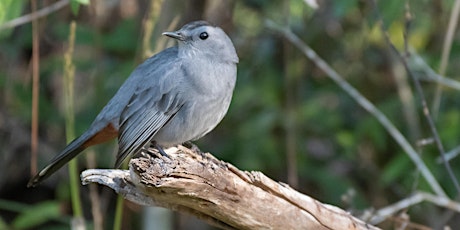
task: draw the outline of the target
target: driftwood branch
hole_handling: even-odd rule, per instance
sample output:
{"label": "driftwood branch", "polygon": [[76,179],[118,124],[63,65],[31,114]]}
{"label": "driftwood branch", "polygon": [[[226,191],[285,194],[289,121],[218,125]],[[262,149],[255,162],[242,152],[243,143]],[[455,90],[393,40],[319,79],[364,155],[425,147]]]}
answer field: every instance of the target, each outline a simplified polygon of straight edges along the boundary
{"label": "driftwood branch", "polygon": [[354,217],[345,211],[333,206],[321,203],[308,196],[302,194],[285,184],[276,182],[259,172],[242,172],[231,164],[218,160],[208,153],[203,153],[198,150],[193,151],[182,146],[166,150],[169,157],[160,156],[152,149],[145,150],[140,158],[132,159],[128,170],[104,170],[94,169],[84,171],[81,176],[84,184],[95,182],[110,187],[130,201],[143,205],[152,206],[159,206],[174,210],[191,214],[215,226],[225,229],[378,229]]}

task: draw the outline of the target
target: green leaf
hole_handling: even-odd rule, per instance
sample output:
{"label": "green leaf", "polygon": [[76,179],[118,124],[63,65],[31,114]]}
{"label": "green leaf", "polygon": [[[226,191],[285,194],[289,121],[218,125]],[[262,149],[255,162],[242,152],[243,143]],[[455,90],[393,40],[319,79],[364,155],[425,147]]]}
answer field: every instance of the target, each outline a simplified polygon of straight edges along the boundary
{"label": "green leaf", "polygon": [[71,10],[74,15],[78,15],[80,4],[77,0],[74,0],[70,2]]}
{"label": "green leaf", "polygon": [[[10,20],[19,17],[23,4],[24,1],[18,0],[3,0],[1,1],[0,2],[0,25],[1,25]],[[6,30],[0,31],[0,38],[4,37],[10,34],[11,30],[12,29],[10,29]]]}
{"label": "green leaf", "polygon": [[78,14],[80,5],[89,5],[90,1],[88,0],[72,0],[70,3],[72,12],[75,16],[76,15]]}
{"label": "green leaf", "polygon": [[89,5],[90,1],[88,0],[74,0],[72,1],[77,2],[84,5]]}
{"label": "green leaf", "polygon": [[59,203],[54,201],[44,201],[46,202],[39,203],[32,206],[30,208],[23,212],[13,221],[12,225],[14,229],[28,229],[36,226],[46,222],[50,220],[58,218],[60,215],[60,210]]}
{"label": "green leaf", "polygon": [[399,179],[399,178],[404,177],[411,168],[411,163],[409,159],[406,154],[401,153],[396,156],[386,165],[382,174],[382,180],[385,184],[386,185],[393,183]]}
{"label": "green leaf", "polygon": [[4,0],[0,1],[0,24],[2,24],[9,20],[10,20],[19,16],[22,7],[23,1],[13,0]]}

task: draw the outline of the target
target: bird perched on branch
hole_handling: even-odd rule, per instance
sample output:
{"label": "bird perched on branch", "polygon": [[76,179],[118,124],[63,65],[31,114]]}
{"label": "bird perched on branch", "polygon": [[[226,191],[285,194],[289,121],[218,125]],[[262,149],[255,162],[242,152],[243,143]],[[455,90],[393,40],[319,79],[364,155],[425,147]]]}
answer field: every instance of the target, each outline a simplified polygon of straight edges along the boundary
{"label": "bird perched on branch", "polygon": [[119,148],[115,165],[118,168],[126,158],[138,152],[147,144],[153,143],[160,152],[165,155],[161,147],[168,147],[201,138],[213,129],[223,118],[229,107],[235,85],[238,59],[235,49],[230,39],[223,30],[204,21],[196,21],[187,24],[175,32],[166,32],[162,34],[178,40],[178,45],[164,50],[148,59],[135,69],[113,97],[97,116],[87,131],[67,145],[51,162],[29,181],[28,186],[35,186],[48,177],[89,146],[95,145],[118,137]]}

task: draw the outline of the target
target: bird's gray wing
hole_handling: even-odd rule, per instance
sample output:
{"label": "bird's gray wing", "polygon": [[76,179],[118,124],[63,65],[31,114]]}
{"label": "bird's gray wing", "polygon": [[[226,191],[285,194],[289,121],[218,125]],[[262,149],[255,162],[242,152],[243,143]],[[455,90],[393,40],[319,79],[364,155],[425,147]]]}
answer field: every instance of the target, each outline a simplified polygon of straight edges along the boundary
{"label": "bird's gray wing", "polygon": [[115,166],[118,168],[126,157],[138,152],[141,148],[151,141],[155,134],[180,110],[183,105],[184,101],[181,96],[181,92],[176,87],[181,84],[181,76],[182,72],[180,64],[176,63],[168,66],[169,68],[162,67],[163,70],[158,71],[154,70],[146,74],[145,82],[140,83],[128,104],[121,113],[119,124],[120,123],[118,140],[119,148]]}

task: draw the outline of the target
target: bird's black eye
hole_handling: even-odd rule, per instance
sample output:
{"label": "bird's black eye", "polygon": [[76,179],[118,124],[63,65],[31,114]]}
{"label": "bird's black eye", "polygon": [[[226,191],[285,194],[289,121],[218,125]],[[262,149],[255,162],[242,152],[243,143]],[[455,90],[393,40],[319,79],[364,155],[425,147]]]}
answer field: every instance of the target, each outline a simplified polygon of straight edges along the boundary
{"label": "bird's black eye", "polygon": [[207,32],[202,32],[199,36],[200,39],[202,40],[206,40],[209,36]]}

